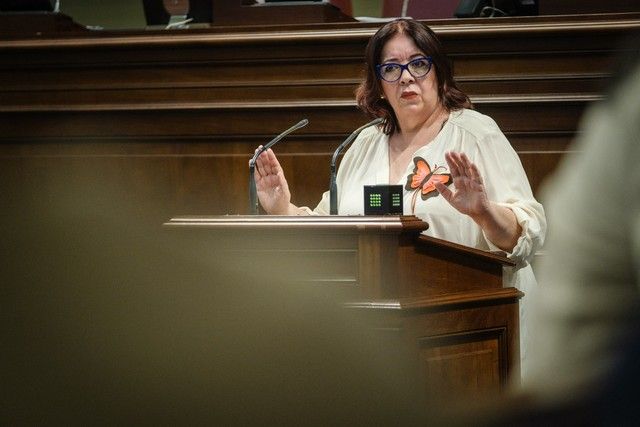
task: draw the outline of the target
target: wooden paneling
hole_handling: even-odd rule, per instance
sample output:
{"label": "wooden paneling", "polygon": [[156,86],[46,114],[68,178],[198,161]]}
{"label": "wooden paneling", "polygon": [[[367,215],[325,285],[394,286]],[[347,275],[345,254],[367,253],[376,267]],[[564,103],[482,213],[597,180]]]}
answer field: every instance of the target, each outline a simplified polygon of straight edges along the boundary
{"label": "wooden paneling", "polygon": [[434,387],[440,393],[452,396],[463,390],[475,397],[480,397],[489,393],[497,393],[506,381],[500,378],[500,351],[505,347],[502,343],[506,334],[506,327],[487,331],[476,331],[440,337],[434,337],[424,338],[420,340],[421,357],[426,368],[426,382]]}
{"label": "wooden paneling", "polygon": [[[338,23],[281,26],[226,27],[173,31],[91,32],[35,37],[14,36],[0,40],[0,160],[3,170],[12,170],[18,181],[57,179],[82,179],[83,173],[109,176],[131,196],[158,201],[158,216],[167,218],[180,214],[246,213],[248,203],[247,162],[255,147],[305,117],[311,123],[275,146],[285,170],[296,204],[314,206],[328,186],[330,154],[351,131],[368,120],[355,106],[353,93],[361,76],[364,46],[378,24]],[[601,98],[622,40],[629,32],[640,28],[640,14],[429,21],[453,59],[457,80],[471,96],[477,109],[495,119],[520,155],[535,192],[554,169],[575,136],[580,117],[589,104]]]}
{"label": "wooden paneling", "polygon": [[507,383],[519,376],[519,340],[518,300],[521,294],[513,288],[495,289],[493,293],[485,291],[454,293],[439,298],[405,300],[402,305],[402,323],[407,339],[417,346],[424,376],[431,389],[430,396],[447,404],[452,399],[484,398],[504,390]]}
{"label": "wooden paneling", "polygon": [[428,225],[413,216],[299,216],[190,216],[174,218],[164,226],[170,233],[182,233],[196,238],[205,252],[218,262],[238,271],[254,271],[287,281],[321,283],[345,298],[347,306],[371,315],[369,326],[397,335],[399,343],[406,342],[411,353],[417,360],[429,394],[436,393],[432,398],[446,399],[497,393],[505,388],[509,375],[518,373],[519,352],[518,301],[522,294],[515,288],[503,288],[503,268],[516,265],[503,255],[495,254],[420,235]]}

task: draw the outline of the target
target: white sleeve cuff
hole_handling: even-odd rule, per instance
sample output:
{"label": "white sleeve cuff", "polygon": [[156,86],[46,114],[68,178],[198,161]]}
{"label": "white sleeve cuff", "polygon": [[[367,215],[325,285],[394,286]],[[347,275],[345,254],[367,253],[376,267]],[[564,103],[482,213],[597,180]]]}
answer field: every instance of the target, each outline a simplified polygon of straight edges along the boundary
{"label": "white sleeve cuff", "polygon": [[[528,207],[524,207],[510,203],[497,203],[498,205],[506,207],[510,209],[514,212],[516,219],[522,230],[520,236],[511,252],[506,253],[508,258],[516,262],[519,267],[525,265],[530,261],[537,250],[542,246],[544,233],[546,225],[543,213],[541,217],[538,213]],[[491,242],[483,231],[483,234],[491,251],[504,251]]]}

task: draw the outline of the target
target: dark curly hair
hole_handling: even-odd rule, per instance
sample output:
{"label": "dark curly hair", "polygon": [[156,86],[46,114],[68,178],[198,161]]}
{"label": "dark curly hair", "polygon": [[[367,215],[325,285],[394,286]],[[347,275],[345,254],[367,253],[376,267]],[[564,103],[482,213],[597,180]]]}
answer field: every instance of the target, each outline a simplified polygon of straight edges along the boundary
{"label": "dark curly hair", "polygon": [[386,99],[380,98],[383,92],[375,67],[380,63],[382,50],[385,44],[396,34],[405,34],[413,40],[418,48],[428,56],[431,56],[437,79],[439,101],[447,111],[453,111],[465,108],[474,108],[468,96],[458,88],[453,76],[452,68],[439,40],[433,31],[427,26],[417,21],[409,19],[399,19],[387,23],[376,32],[368,42],[365,53],[366,70],[364,79],[356,90],[356,100],[359,108],[372,118],[381,117],[385,119],[383,127],[384,134],[390,135],[400,129],[396,115]]}

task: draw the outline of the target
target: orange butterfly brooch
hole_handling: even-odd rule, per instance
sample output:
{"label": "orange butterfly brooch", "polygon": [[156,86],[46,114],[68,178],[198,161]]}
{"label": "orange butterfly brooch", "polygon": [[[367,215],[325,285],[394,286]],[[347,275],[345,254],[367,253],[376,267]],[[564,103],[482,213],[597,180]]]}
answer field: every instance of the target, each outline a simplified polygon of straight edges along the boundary
{"label": "orange butterfly brooch", "polygon": [[434,165],[433,171],[427,161],[421,157],[417,157],[413,158],[414,166],[413,174],[408,175],[405,187],[407,191],[414,191],[412,199],[412,212],[415,212],[415,205],[418,193],[421,194],[422,200],[426,200],[431,197],[436,196],[438,192],[435,186],[435,182],[440,182],[448,186],[452,184],[452,178],[450,173],[441,173],[448,169],[444,166],[440,166]]}

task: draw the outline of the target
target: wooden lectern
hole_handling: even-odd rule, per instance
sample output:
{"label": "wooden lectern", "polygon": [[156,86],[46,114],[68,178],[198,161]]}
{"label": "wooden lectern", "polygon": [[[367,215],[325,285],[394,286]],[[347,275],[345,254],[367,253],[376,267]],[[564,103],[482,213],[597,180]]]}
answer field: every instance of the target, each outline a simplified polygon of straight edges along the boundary
{"label": "wooden lectern", "polygon": [[199,239],[209,239],[213,248],[230,253],[257,268],[286,268],[302,281],[336,287],[336,291],[347,291],[351,307],[379,313],[385,326],[399,332],[417,352],[425,377],[431,387],[436,387],[440,396],[470,396],[500,391],[510,375],[519,375],[519,326],[518,303],[521,293],[514,288],[504,288],[502,284],[503,267],[512,267],[513,263],[504,256],[467,247],[422,235],[428,224],[413,216],[310,216],[306,217],[282,216],[189,216],[173,218],[164,225],[168,228],[196,234]]}

